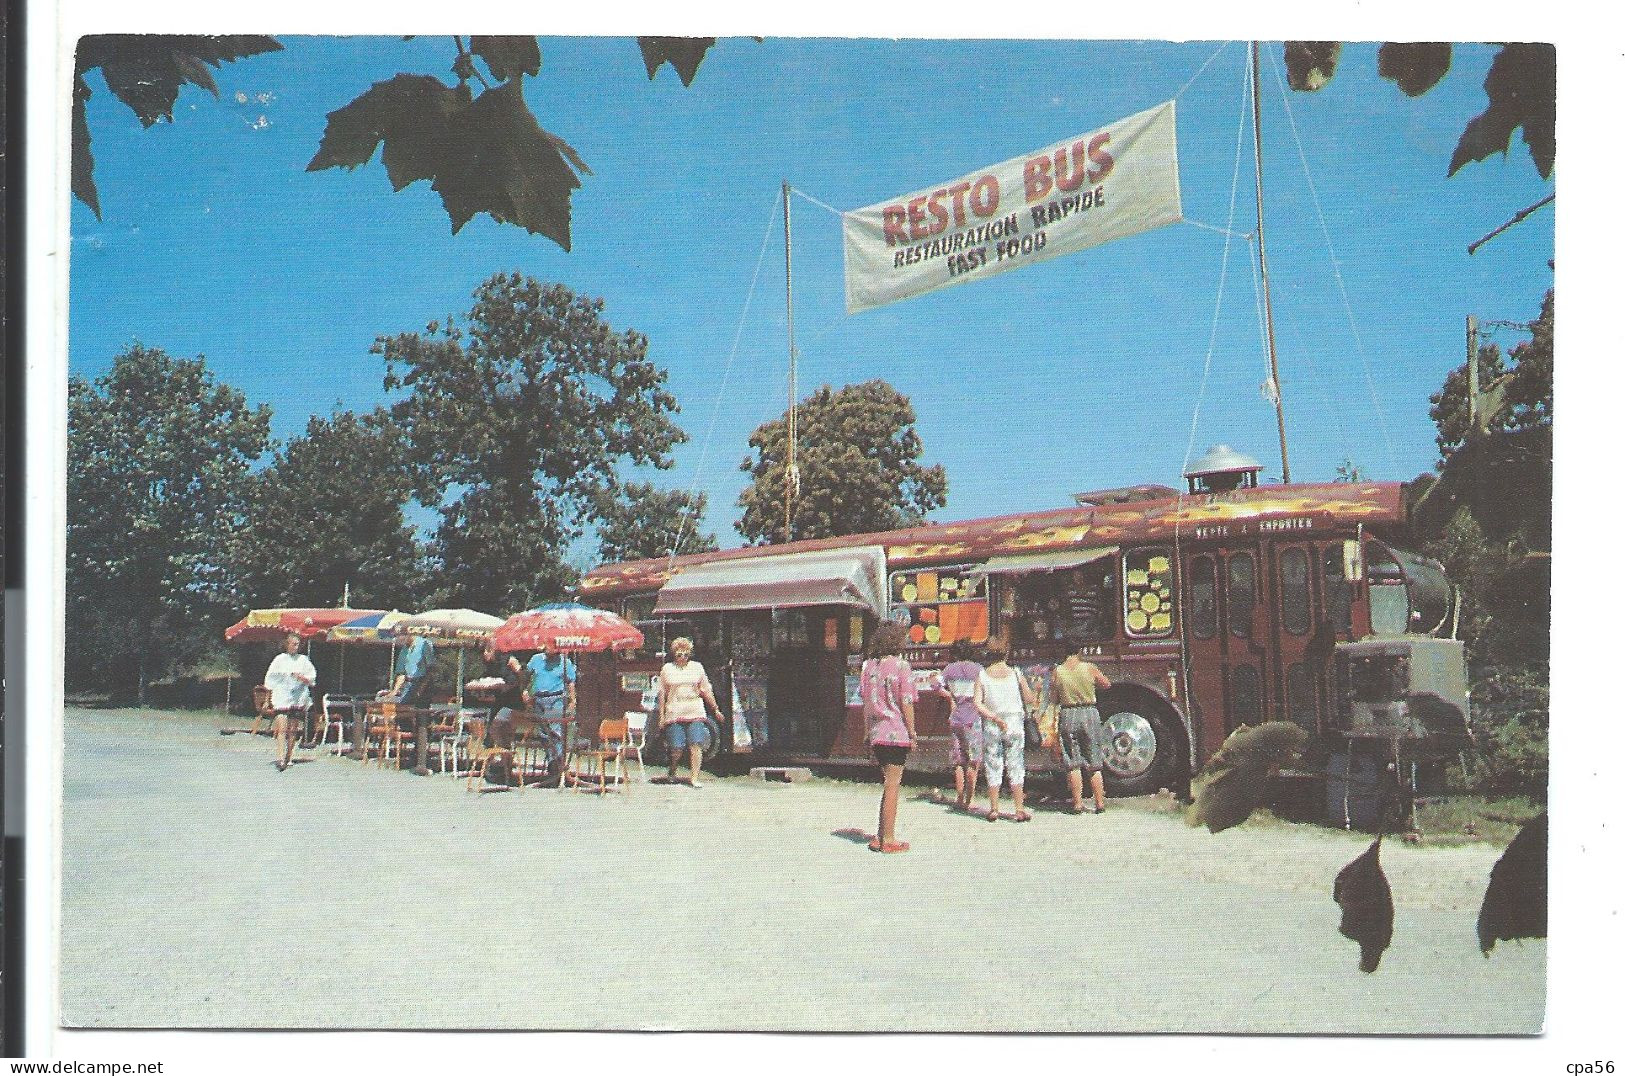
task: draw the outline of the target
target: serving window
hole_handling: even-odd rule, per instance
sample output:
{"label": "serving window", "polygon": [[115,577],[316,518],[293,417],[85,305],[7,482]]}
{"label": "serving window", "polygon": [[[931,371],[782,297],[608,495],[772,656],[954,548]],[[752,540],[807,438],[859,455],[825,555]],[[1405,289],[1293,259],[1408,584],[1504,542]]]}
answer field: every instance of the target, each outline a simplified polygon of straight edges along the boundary
{"label": "serving window", "polygon": [[984,575],[978,574],[976,564],[892,572],[889,581],[892,619],[907,625],[909,646],[944,647],[959,641],[982,643],[987,640],[989,623],[988,582]]}
{"label": "serving window", "polygon": [[1011,577],[1013,600],[1010,604],[1010,640],[1014,645],[1069,641],[1100,642],[1114,635],[1117,579],[1114,556],[1106,556],[1094,562],[1063,570],[1037,571]]}

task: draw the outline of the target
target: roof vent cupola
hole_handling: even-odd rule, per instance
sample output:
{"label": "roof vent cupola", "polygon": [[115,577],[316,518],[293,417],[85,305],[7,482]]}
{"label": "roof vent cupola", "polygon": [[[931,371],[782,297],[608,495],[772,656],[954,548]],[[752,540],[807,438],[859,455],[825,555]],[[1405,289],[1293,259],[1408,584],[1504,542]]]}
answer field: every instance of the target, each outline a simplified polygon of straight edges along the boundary
{"label": "roof vent cupola", "polygon": [[1204,494],[1228,492],[1240,489],[1257,488],[1261,463],[1223,443],[1210,447],[1206,453],[1191,464],[1184,474],[1191,494]]}

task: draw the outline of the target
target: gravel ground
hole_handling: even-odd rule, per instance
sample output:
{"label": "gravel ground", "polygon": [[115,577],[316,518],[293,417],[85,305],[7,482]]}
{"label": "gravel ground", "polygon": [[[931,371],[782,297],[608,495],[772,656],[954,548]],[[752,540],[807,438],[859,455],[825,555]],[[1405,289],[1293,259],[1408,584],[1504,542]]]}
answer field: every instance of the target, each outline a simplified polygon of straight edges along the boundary
{"label": "gravel ground", "polygon": [[607,798],[544,790],[473,796],[452,778],[419,778],[319,754],[279,775],[269,739],[218,735],[219,716],[69,709],[65,724],[61,941],[61,1021],[85,1027],[533,1028],[1530,1034],[1543,1026],[1546,943],[1502,944],[1488,961],[1478,954],[1473,920],[1498,847],[1383,847],[1397,908],[1394,942],[1375,975],[1356,970],[1357,946],[1339,936],[1331,879],[1366,843],[1357,836],[1300,824],[1245,828],[1211,836],[1162,811],[1125,807],[1094,818],[1040,811],[1030,824],[987,823],[949,810],[906,787],[898,834],[915,846],[908,855],[874,856],[857,835],[872,831],[877,785],[823,779],[791,786],[715,778],[700,789],[650,784]]}

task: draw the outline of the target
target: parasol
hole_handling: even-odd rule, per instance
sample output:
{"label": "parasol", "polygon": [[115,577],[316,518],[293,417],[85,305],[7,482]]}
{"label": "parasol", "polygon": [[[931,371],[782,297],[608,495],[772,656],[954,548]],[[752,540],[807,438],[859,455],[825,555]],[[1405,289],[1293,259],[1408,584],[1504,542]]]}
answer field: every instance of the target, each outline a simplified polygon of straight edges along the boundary
{"label": "parasol", "polygon": [[404,635],[424,636],[439,644],[455,647],[458,653],[457,700],[461,701],[463,686],[464,652],[467,648],[482,646],[503,623],[502,618],[468,609],[437,609],[407,617],[395,623],[394,630]]}
{"label": "parasol", "polygon": [[[395,647],[401,636],[393,627],[409,615],[396,609],[385,613],[371,613],[349,620],[330,629],[327,633],[328,642],[340,644],[354,644],[390,647],[390,668],[394,667]],[[344,651],[340,650],[340,690],[343,690]]]}
{"label": "parasol", "polygon": [[500,651],[539,650],[554,652],[579,652],[634,649],[643,645],[644,634],[624,619],[612,613],[573,602],[563,602],[544,605],[511,617],[494,632],[493,644]]}
{"label": "parasol", "polygon": [[323,635],[332,628],[363,615],[384,611],[336,607],[332,608],[273,608],[252,610],[242,619],[225,630],[224,637],[227,642],[237,643],[275,641],[289,633],[294,633],[305,639]]}

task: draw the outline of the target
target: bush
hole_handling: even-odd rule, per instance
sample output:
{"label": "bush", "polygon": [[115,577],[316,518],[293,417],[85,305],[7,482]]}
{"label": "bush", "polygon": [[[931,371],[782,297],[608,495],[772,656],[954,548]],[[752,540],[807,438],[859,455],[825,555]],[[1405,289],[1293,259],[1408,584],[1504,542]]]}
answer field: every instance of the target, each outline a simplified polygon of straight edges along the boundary
{"label": "bush", "polygon": [[1545,664],[1536,666],[1483,668],[1473,682],[1473,725],[1476,763],[1471,783],[1474,791],[1497,795],[1520,794],[1545,802],[1549,777],[1549,684]]}

